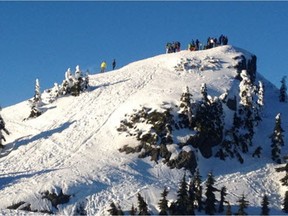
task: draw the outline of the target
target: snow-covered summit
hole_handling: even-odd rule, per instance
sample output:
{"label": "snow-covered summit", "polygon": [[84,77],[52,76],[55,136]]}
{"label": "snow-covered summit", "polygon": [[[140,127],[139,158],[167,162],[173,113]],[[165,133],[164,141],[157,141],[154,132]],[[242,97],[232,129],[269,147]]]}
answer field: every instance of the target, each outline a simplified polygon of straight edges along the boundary
{"label": "snow-covered summit", "polygon": [[[131,63],[117,70],[89,76],[89,89],[78,96],[62,96],[55,101],[42,107],[44,113],[38,117],[22,121],[29,115],[30,109],[27,101],[3,109],[1,113],[11,134],[7,138],[0,160],[1,177],[0,208],[5,209],[9,206],[22,202],[29,203],[32,210],[49,211],[59,214],[73,215],[79,206],[84,205],[88,215],[106,215],[111,201],[118,202],[125,211],[129,210],[133,204],[137,206],[137,192],[141,193],[145,198],[151,211],[157,214],[160,195],[166,185],[170,190],[169,199],[175,199],[179,181],[183,178],[184,170],[171,169],[164,164],[152,162],[149,158],[141,159],[135,154],[120,153],[118,149],[126,145],[135,145],[137,140],[120,133],[117,129],[126,116],[144,107],[160,110],[166,105],[172,104],[177,105],[183,92],[188,86],[195,101],[201,99],[201,86],[205,82],[209,96],[218,97],[227,91],[229,99],[239,95],[239,64],[244,56],[247,61],[254,56],[250,52],[231,46],[222,46],[212,49],[193,52],[185,51],[161,55]],[[246,194],[250,204],[249,212],[257,214],[264,193],[269,194],[272,212],[280,214],[285,187],[281,186],[279,179],[284,175],[273,171],[276,166],[271,159],[270,140],[268,136],[272,133],[276,114],[281,113],[283,128],[287,131],[288,117],[284,110],[288,108],[286,104],[278,102],[278,89],[257,72],[255,83],[261,81],[265,87],[264,107],[262,117],[254,137],[255,146],[261,145],[263,149],[260,159],[251,157],[252,151],[245,159],[244,164],[240,164],[235,158],[222,161],[217,158],[207,159],[198,154],[197,158],[201,174],[205,179],[207,173],[212,170],[219,188],[224,184],[227,188],[229,201],[233,208],[237,209],[237,201],[242,194]],[[69,202],[55,207],[47,199],[43,199],[43,195],[46,191],[57,194],[70,194]],[[232,125],[232,111],[226,108],[225,122]],[[176,147],[174,153],[178,154]],[[286,150],[284,145],[282,152]]]}

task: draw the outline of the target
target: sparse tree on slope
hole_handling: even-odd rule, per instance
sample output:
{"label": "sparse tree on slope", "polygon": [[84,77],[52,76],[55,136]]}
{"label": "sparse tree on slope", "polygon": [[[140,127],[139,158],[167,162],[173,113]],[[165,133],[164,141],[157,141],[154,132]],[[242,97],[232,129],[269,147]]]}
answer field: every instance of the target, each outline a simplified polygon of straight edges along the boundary
{"label": "sparse tree on slope", "polygon": [[168,206],[168,202],[167,198],[168,192],[167,188],[165,187],[164,191],[161,194],[162,199],[159,201],[158,205],[160,209],[159,215],[168,215],[168,211],[169,207]]}
{"label": "sparse tree on slope", "polygon": [[138,202],[139,215],[150,215],[148,211],[148,206],[146,202],[145,202],[143,197],[142,197],[140,193],[137,194]]}
{"label": "sparse tree on slope", "polygon": [[177,214],[183,215],[187,214],[188,199],[188,185],[186,181],[186,176],[184,173],[184,175],[181,182],[180,181],[180,186],[178,191],[177,192],[177,199],[176,203],[177,209]]}
{"label": "sparse tree on slope", "polygon": [[124,215],[124,212],[122,210],[120,205],[118,203],[118,207],[116,208],[118,208],[118,212],[117,215]]}
{"label": "sparse tree on slope", "polygon": [[136,215],[137,210],[134,206],[134,205],[133,203],[130,211],[130,215]]}
{"label": "sparse tree on slope", "polygon": [[206,183],[206,191],[205,196],[206,194],[205,207],[205,213],[211,215],[215,214],[216,212],[216,201],[217,203],[216,197],[214,193],[215,191],[219,191],[214,187],[215,181],[214,177],[211,171],[209,174],[208,172],[208,177]]}
{"label": "sparse tree on slope", "polygon": [[282,102],[287,102],[287,89],[286,80],[286,76],[284,76],[281,81],[280,93],[279,97],[279,101]]}
{"label": "sparse tree on slope", "polygon": [[114,202],[113,201],[110,205],[110,209],[106,210],[111,214],[109,215],[117,215],[117,211],[118,213],[117,208]]}
{"label": "sparse tree on slope", "polygon": [[225,197],[227,194],[227,190],[225,186],[224,185],[221,189],[220,194],[220,201],[218,211],[220,213],[224,212],[224,207]]}
{"label": "sparse tree on slope", "polygon": [[227,206],[226,213],[227,216],[229,215],[233,215],[232,214],[231,206],[229,202],[227,202]]}
{"label": "sparse tree on slope", "polygon": [[284,130],[282,129],[281,122],[281,117],[280,112],[275,118],[275,126],[272,134],[270,137],[272,144],[271,143],[272,151],[272,160],[278,163],[281,163],[281,146],[284,146],[284,142],[283,135]]}
{"label": "sparse tree on slope", "polygon": [[118,209],[114,202],[111,202],[110,206],[111,208],[107,210],[110,214],[111,215],[118,215]]}
{"label": "sparse tree on slope", "polygon": [[189,184],[188,195],[188,199],[189,201],[187,209],[187,213],[190,215],[195,215],[195,211],[194,213],[195,207],[195,184],[194,179],[191,179]]}
{"label": "sparse tree on slope", "polygon": [[268,196],[265,194],[263,197],[263,199],[261,203],[262,208],[261,209],[261,215],[266,216],[264,215],[269,215],[269,211],[270,211],[269,207],[269,203]]}
{"label": "sparse tree on slope", "polygon": [[201,211],[203,209],[202,194],[202,185],[201,187],[202,179],[201,181],[202,175],[201,177],[199,169],[196,169],[196,170],[193,177],[194,178],[195,190],[195,200],[197,204],[198,210],[199,211]]}
{"label": "sparse tree on slope", "polygon": [[247,209],[249,205],[249,203],[246,199],[243,193],[242,197],[238,200],[239,205],[239,209],[237,215],[247,215],[247,213],[245,211],[246,207]]}

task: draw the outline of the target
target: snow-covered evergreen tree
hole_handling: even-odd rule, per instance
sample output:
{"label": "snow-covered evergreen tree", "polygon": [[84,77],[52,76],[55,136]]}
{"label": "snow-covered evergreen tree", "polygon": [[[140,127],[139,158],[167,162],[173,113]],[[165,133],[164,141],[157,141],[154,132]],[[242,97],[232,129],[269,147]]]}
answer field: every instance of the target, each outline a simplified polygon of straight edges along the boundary
{"label": "snow-covered evergreen tree", "polygon": [[81,76],[82,78],[82,71],[80,70],[80,66],[78,65],[76,66],[75,75],[75,79],[78,80]]}
{"label": "snow-covered evergreen tree", "polygon": [[189,88],[187,85],[186,90],[182,95],[180,99],[180,112],[179,116],[181,124],[183,124],[183,127],[190,127],[192,130],[193,126],[193,117],[192,104],[191,99],[192,101],[192,95],[189,90]]}
{"label": "snow-covered evergreen tree", "polygon": [[36,79],[35,88],[35,90],[34,101],[39,104],[40,102],[41,104],[41,97],[40,84],[38,79]]}
{"label": "snow-covered evergreen tree", "polygon": [[275,118],[275,126],[273,132],[270,137],[272,144],[271,143],[272,151],[272,160],[278,163],[281,163],[281,148],[284,144],[284,136],[283,134],[284,130],[282,129],[281,122],[281,116],[279,112]]}
{"label": "snow-covered evergreen tree", "polygon": [[54,87],[50,88],[52,89],[45,90],[43,94],[44,94],[43,102],[46,103],[53,103],[56,99],[62,95],[64,95],[62,91],[63,90],[61,86],[60,86],[56,83],[54,83]]}
{"label": "snow-covered evergreen tree", "polygon": [[37,79],[36,78],[35,87],[35,92],[34,97],[30,100],[29,101],[31,109],[30,114],[28,118],[28,119],[30,118],[34,118],[39,116],[43,113],[40,111],[40,107],[42,103],[41,96],[39,80]]}
{"label": "snow-covered evergreen tree", "polygon": [[240,89],[239,95],[240,97],[240,104],[244,106],[245,107],[249,107],[251,108],[253,104],[253,100],[252,96],[253,88],[251,80],[246,70],[242,70],[241,74],[240,75],[242,79],[239,85]]}
{"label": "snow-covered evergreen tree", "polygon": [[242,80],[241,81],[239,85],[240,90],[239,93],[240,99],[237,116],[239,117],[237,128],[241,129],[237,131],[236,136],[242,152],[244,153],[248,152],[249,148],[249,146],[252,146],[252,141],[254,134],[254,128],[260,119],[257,117],[259,112],[254,110],[257,109],[256,102],[254,102],[253,95],[254,97],[256,87],[253,84],[246,70],[242,70],[241,75]]}
{"label": "snow-covered evergreen tree", "polygon": [[84,77],[83,74],[81,70],[79,65],[77,65],[75,71],[74,76],[72,73],[70,68],[69,67],[65,73],[65,78],[59,88],[59,95],[65,95],[70,94],[74,96],[78,96],[79,94],[87,89],[89,84],[89,75],[87,72]]}
{"label": "snow-covered evergreen tree", "polygon": [[67,82],[69,89],[74,85],[75,81],[75,79],[72,74],[71,69],[72,68],[68,68],[66,72],[65,73],[65,81]]}
{"label": "snow-covered evergreen tree", "polygon": [[206,83],[202,83],[201,88],[202,99],[204,103],[205,102],[208,103],[209,101],[208,96]]}
{"label": "snow-covered evergreen tree", "polygon": [[6,141],[5,137],[4,136],[2,131],[3,131],[8,135],[11,133],[6,129],[4,120],[0,114],[0,148],[3,148],[3,144],[2,140],[5,141]]}
{"label": "snow-covered evergreen tree", "polygon": [[287,91],[286,78],[288,77],[284,76],[281,81],[280,91],[279,100],[281,102],[287,102]]}
{"label": "snow-covered evergreen tree", "polygon": [[260,106],[258,107],[263,107],[264,105],[264,87],[262,82],[260,80],[259,83],[257,94],[258,98],[257,100],[257,104]]}
{"label": "snow-covered evergreen tree", "polygon": [[259,81],[259,84],[257,88],[257,92],[256,93],[258,98],[257,101],[254,111],[254,113],[256,124],[260,121],[261,121],[262,117],[261,119],[261,113],[263,109],[264,105],[264,87],[261,81]]}

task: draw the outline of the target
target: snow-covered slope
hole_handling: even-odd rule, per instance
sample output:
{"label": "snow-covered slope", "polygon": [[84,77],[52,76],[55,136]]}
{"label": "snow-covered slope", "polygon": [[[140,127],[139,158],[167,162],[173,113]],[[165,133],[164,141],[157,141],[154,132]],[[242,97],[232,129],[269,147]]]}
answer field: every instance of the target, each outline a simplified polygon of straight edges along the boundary
{"label": "snow-covered slope", "polygon": [[[0,160],[1,175],[0,180],[0,208],[5,209],[13,204],[21,202],[31,203],[31,210],[52,210],[51,203],[42,198],[42,192],[48,191],[58,193],[62,190],[64,194],[71,195],[70,202],[58,206],[58,210],[53,210],[58,214],[70,215],[75,213],[75,208],[81,203],[85,203],[87,214],[92,215],[106,215],[111,201],[119,203],[123,210],[129,211],[132,205],[137,206],[137,193],[140,192],[147,202],[151,212],[157,213],[160,194],[165,186],[170,188],[168,199],[175,199],[178,185],[184,174],[184,170],[171,169],[161,163],[156,164],[148,159],[139,159],[136,154],[130,154],[120,153],[118,149],[126,144],[131,144],[137,141],[119,133],[117,129],[126,114],[130,114],[144,106],[159,109],[164,102],[177,104],[182,94],[188,86],[194,98],[199,100],[201,83],[206,83],[209,95],[218,96],[226,91],[237,92],[239,81],[235,80],[236,72],[235,65],[239,62],[234,58],[244,54],[248,60],[252,55],[243,50],[230,46],[224,46],[207,50],[194,52],[184,51],[177,53],[161,55],[132,63],[120,69],[102,74],[90,75],[90,89],[77,97],[71,96],[61,97],[51,104],[44,105],[45,112],[37,118],[22,121],[29,116],[30,110],[27,101],[3,109],[1,113],[11,134],[6,137],[5,147]],[[259,214],[262,197],[264,193],[268,194],[270,200],[271,214],[281,214],[281,206],[285,191],[279,180],[284,174],[275,172],[276,165],[271,161],[270,141],[268,137],[272,132],[276,114],[281,112],[283,120],[283,130],[288,131],[287,105],[278,102],[278,89],[257,72],[257,80],[261,80],[265,87],[265,107],[263,113],[263,119],[258,128],[255,135],[255,146],[261,145],[264,150],[260,158],[252,158],[249,154],[242,165],[235,159],[223,161],[215,158],[205,159],[198,155],[200,172],[204,180],[208,171],[213,171],[216,181],[216,188],[226,185],[228,193],[227,197],[233,209],[237,209],[237,201],[242,194],[246,195],[250,205],[248,212]],[[180,66],[184,62],[190,65],[189,69],[181,71],[174,69]],[[285,154],[287,147],[281,150]]]}

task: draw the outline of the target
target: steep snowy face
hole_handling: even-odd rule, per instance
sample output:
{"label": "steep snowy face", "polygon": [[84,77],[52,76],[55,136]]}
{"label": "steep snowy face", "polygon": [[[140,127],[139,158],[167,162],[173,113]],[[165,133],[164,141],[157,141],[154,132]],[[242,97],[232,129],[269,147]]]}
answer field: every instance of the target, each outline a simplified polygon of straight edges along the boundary
{"label": "steep snowy face", "polygon": [[[141,192],[150,204],[151,211],[156,212],[158,199],[164,185],[169,187],[172,192],[177,190],[179,181],[183,175],[183,170],[171,169],[164,164],[152,162],[148,159],[138,159],[136,154],[126,154],[119,152],[120,148],[126,145],[137,145],[136,137],[128,137],[118,131],[121,122],[135,111],[145,107],[160,111],[164,108],[178,107],[182,92],[189,88],[194,100],[201,100],[201,86],[205,83],[208,93],[211,98],[226,94],[231,100],[239,94],[239,79],[240,73],[253,55],[243,50],[230,46],[222,46],[213,49],[194,52],[182,51],[177,53],[165,54],[132,63],[120,69],[102,74],[94,74],[89,76],[89,89],[78,96],[61,96],[51,104],[44,104],[41,108],[43,112],[39,117],[23,121],[30,114],[30,108],[26,101],[4,109],[1,113],[11,134],[7,139],[0,160],[0,167],[2,175],[0,196],[2,209],[17,203],[23,202],[30,205],[31,210],[45,211],[69,215],[74,214],[79,206],[84,205],[87,213],[100,215],[107,214],[107,210],[111,201],[120,202],[124,209],[130,209],[132,204],[137,204],[137,193]],[[68,201],[55,206],[47,199],[49,193],[57,195],[69,195]],[[231,105],[225,118],[226,124],[231,124],[233,105]],[[170,146],[173,152],[173,156],[177,155],[177,147]],[[142,130],[148,130],[147,125],[143,125]],[[184,139],[185,134],[179,134],[180,139]],[[202,158],[201,154],[196,156],[198,161]],[[223,182],[229,178],[222,177]],[[77,65],[77,75],[80,69]]]}

